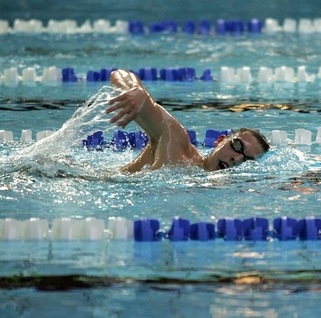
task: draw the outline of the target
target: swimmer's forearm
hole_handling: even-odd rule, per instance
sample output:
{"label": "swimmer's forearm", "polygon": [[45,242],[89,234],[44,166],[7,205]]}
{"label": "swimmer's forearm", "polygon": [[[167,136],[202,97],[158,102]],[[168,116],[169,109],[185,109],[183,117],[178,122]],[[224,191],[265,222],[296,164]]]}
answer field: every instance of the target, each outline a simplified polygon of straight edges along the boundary
{"label": "swimmer's forearm", "polygon": [[116,110],[119,113],[111,119],[111,122],[123,127],[127,125],[130,121],[135,120],[148,135],[152,138],[158,139],[164,128],[164,124],[162,120],[165,113],[169,115],[165,109],[159,105],[155,101],[143,86],[139,78],[134,74],[130,72],[122,70],[116,70],[111,75],[111,83],[120,88],[126,90],[126,93],[118,96],[110,100],[111,105],[107,110],[108,113]]}
{"label": "swimmer's forearm", "polygon": [[168,112],[156,103],[143,87],[137,86],[139,87],[134,87],[110,100],[109,102],[110,106],[106,110],[107,113],[111,113],[115,111],[115,115],[110,120],[110,122],[124,128],[128,123],[134,120],[149,136],[152,139],[158,139],[164,130],[164,125],[162,119],[165,116],[161,115]]}

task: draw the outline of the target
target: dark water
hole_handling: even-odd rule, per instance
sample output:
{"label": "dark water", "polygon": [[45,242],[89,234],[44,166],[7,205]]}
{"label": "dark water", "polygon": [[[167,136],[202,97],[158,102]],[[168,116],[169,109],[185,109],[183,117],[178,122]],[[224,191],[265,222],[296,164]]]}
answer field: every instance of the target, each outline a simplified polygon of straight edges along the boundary
{"label": "dark water", "polygon": [[52,18],[57,20],[68,19],[74,19],[80,22],[87,20],[95,20],[101,18],[110,19],[112,22],[118,19],[127,20],[141,20],[146,22],[150,22],[170,19],[180,22],[188,20],[193,20],[210,19],[214,21],[220,18],[229,19],[242,19],[247,20],[255,17],[260,19],[264,19],[270,17],[280,20],[287,18],[315,18],[320,16],[321,3],[317,0],[299,1],[301,0],[277,0],[263,1],[249,0],[241,4],[238,0],[223,1],[217,0],[205,0],[199,1],[189,0],[183,1],[179,0],[163,1],[152,0],[148,1],[124,0],[95,0],[89,1],[85,0],[73,1],[67,3],[63,0],[53,1],[49,3],[40,0],[26,1],[19,0],[15,1],[6,1],[2,0],[0,4],[0,19],[8,20],[11,24],[16,18],[25,19],[39,19],[45,22]]}

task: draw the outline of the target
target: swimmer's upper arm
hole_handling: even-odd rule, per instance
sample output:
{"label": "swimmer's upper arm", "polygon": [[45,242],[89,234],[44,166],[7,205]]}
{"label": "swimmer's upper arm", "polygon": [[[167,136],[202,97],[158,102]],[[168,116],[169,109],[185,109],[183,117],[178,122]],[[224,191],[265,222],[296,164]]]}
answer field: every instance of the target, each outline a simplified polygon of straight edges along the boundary
{"label": "swimmer's upper arm", "polygon": [[139,171],[141,171],[144,166],[152,166],[152,165],[154,161],[155,150],[152,148],[150,143],[149,142],[145,148],[143,148],[143,149],[139,156],[133,160],[133,161],[121,168],[121,172],[125,172],[132,173]]}

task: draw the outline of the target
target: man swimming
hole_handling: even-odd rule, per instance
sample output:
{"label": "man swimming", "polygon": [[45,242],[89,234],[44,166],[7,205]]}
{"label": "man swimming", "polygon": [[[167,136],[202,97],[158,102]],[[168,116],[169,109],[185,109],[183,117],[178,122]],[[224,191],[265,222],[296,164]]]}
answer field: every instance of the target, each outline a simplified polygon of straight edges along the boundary
{"label": "man swimming", "polygon": [[174,117],[155,101],[149,93],[144,87],[138,77],[131,72],[123,70],[116,70],[111,75],[111,84],[126,91],[109,101],[110,106],[106,110],[107,113],[118,111],[116,115],[112,117],[110,121],[121,127],[125,127],[130,122],[134,120],[146,133],[149,138],[149,142],[136,159],[131,162],[122,168],[122,172],[134,173],[141,170],[145,167],[155,170],[164,166],[173,165],[186,166],[191,165],[198,166],[208,171],[212,171],[229,168],[238,165],[247,160],[254,160],[260,157],[269,149],[269,145],[264,136],[256,130],[246,128],[242,128],[236,131],[230,136],[223,135],[219,136],[215,142],[213,151],[207,156],[202,155],[196,147],[190,143],[189,135],[184,127]]}

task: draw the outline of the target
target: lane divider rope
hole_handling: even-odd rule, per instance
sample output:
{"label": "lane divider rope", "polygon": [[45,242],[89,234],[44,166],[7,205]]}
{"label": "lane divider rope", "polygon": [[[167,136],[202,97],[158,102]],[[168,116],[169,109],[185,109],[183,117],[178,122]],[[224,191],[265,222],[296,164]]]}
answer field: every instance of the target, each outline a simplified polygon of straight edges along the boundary
{"label": "lane divider rope", "polygon": [[[215,70],[215,76],[210,68],[205,68],[200,76],[194,67],[177,67],[179,68],[166,67],[158,69],[154,67],[146,67],[135,70],[131,70],[140,77],[142,81],[158,81],[181,82],[191,82],[200,81],[207,82],[218,81],[222,83],[233,84],[249,84],[253,82],[264,84],[282,85],[282,83],[290,84],[301,83],[312,83],[321,79],[321,65],[316,73],[312,74],[307,72],[307,66],[301,65],[296,69],[286,66],[281,66],[274,69],[268,67],[262,66],[254,70],[247,66],[237,68],[226,66],[221,66],[219,70]],[[56,85],[59,83],[73,83],[82,82],[91,83],[108,82],[112,71],[117,68],[102,68],[99,70],[88,70],[85,74],[77,75],[73,67],[66,67],[61,69],[55,66],[52,66],[39,69],[32,67],[23,68],[20,73],[17,67],[12,67],[4,69],[0,74],[0,84],[7,86],[15,86],[19,84],[30,85],[34,85],[40,83],[46,85]],[[252,73],[257,73],[256,78]]]}
{"label": "lane divider rope", "polygon": [[122,217],[109,217],[107,224],[107,228],[104,220],[90,217],[82,219],[75,219],[68,217],[57,218],[50,222],[44,219],[36,218],[31,218],[27,220],[21,220],[10,218],[0,219],[0,240],[5,240],[9,241],[18,240],[101,240],[105,239],[126,240],[133,240],[143,242],[159,241],[164,239],[168,239],[172,241],[186,241],[190,240],[205,241],[213,240],[220,238],[226,241],[270,241],[277,239],[281,241],[296,240],[321,240],[321,219],[312,216],[303,218],[299,220],[289,217],[278,217],[273,220],[273,225],[270,227],[268,219],[260,217],[252,217],[242,220],[238,218],[223,218],[218,220],[217,223],[209,222],[200,222],[192,223],[187,219],[179,217],[174,217],[170,229],[166,230],[161,228],[159,220],[146,218],[142,219],[132,220]]}
{"label": "lane divider rope", "polygon": [[[115,130],[112,136],[108,137],[108,140],[106,140],[102,131],[97,131],[78,142],[80,146],[89,150],[102,150],[105,148],[111,148],[115,150],[123,150],[129,147],[136,149],[141,149],[148,143],[148,136],[142,131],[129,132],[122,130]],[[321,127],[317,127],[315,134],[310,130],[302,128],[298,128],[294,130],[294,139],[290,139],[287,131],[281,130],[272,130],[269,135],[270,143],[275,146],[280,145],[304,145],[321,144]],[[208,129],[205,132],[205,137],[201,140],[199,139],[195,130],[187,129],[191,143],[196,146],[213,147],[215,141],[221,134],[229,135],[234,131],[231,129],[224,130]],[[19,141],[25,143],[31,143],[35,141],[38,141],[53,134],[56,131],[50,130],[45,130],[37,132],[34,140],[33,141],[32,130],[28,129],[22,129]],[[9,130],[0,130],[0,143],[10,143],[16,141],[14,138],[13,132]]]}
{"label": "lane divider rope", "polygon": [[144,34],[159,33],[168,34],[181,33],[203,35],[241,35],[245,33],[256,34],[264,33],[271,34],[278,32],[293,33],[297,33],[307,35],[321,32],[321,18],[310,19],[304,18],[299,19],[285,18],[281,24],[277,19],[267,18],[264,21],[254,18],[247,21],[240,19],[219,19],[215,21],[208,20],[194,21],[189,20],[180,24],[172,20],[156,21],[147,25],[141,20],[126,21],[122,20],[117,20],[113,25],[108,19],[99,19],[92,22],[87,19],[83,24],[78,25],[77,21],[70,19],[60,20],[50,19],[45,26],[42,21],[35,19],[26,20],[18,19],[14,19],[12,27],[7,20],[0,20],[0,34],[15,33],[59,33],[63,34],[92,33],[107,33],[143,35]]}

